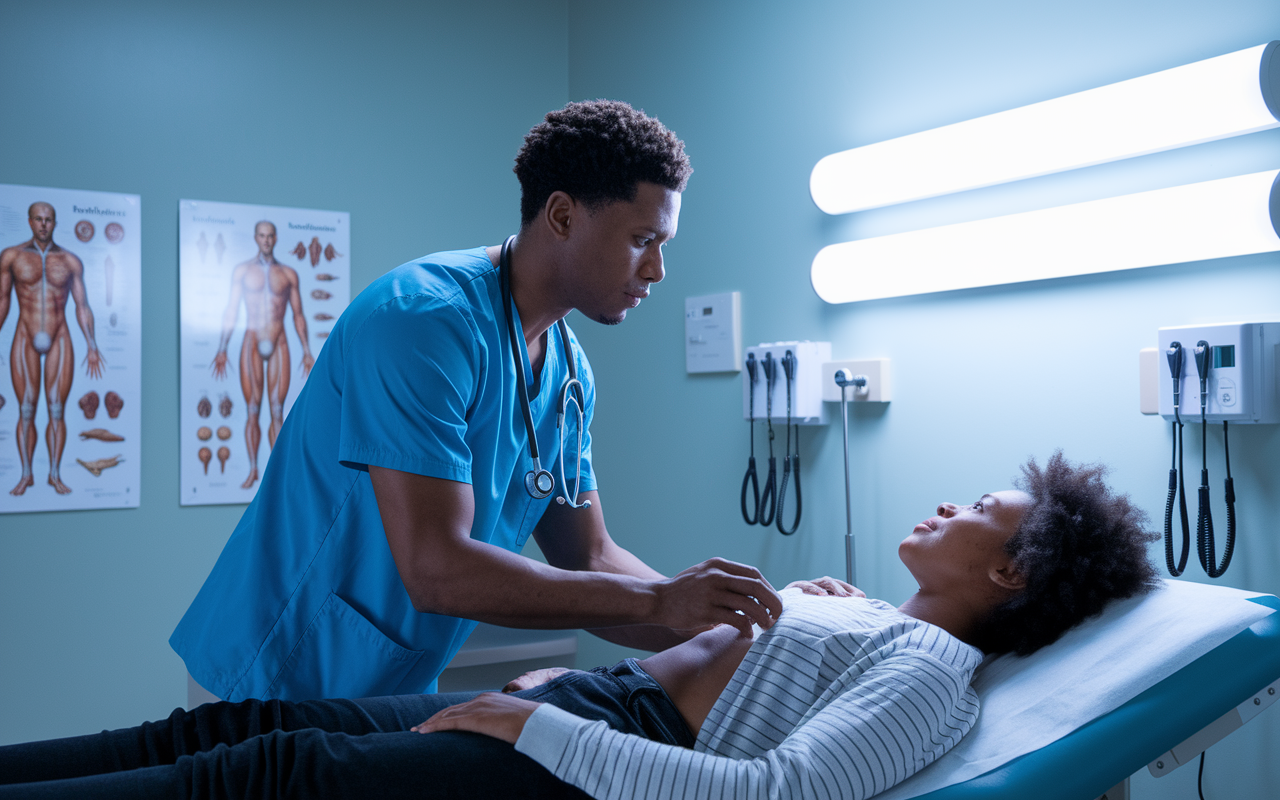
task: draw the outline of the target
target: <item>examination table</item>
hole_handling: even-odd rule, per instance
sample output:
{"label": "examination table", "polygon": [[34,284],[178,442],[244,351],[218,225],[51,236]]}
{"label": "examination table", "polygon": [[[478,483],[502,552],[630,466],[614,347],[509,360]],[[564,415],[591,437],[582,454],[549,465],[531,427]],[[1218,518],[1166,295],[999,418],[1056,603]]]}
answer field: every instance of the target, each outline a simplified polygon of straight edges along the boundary
{"label": "examination table", "polygon": [[[1116,707],[1050,743],[974,777],[938,788],[939,776],[925,777],[932,769],[944,773],[956,765],[947,763],[948,754],[913,778],[881,795],[891,799],[914,797],[931,800],[1010,800],[1035,797],[1039,800],[1090,800],[1105,796],[1112,800],[1127,797],[1126,778],[1146,765],[1158,777],[1195,758],[1201,752],[1269,706],[1280,693],[1280,613],[1280,599],[1270,595],[1247,596],[1233,589],[1166,581],[1175,588],[1192,591],[1188,599],[1234,593],[1233,598],[1261,606],[1253,614],[1265,614],[1198,657]],[[1177,637],[1177,627],[1162,631]]]}

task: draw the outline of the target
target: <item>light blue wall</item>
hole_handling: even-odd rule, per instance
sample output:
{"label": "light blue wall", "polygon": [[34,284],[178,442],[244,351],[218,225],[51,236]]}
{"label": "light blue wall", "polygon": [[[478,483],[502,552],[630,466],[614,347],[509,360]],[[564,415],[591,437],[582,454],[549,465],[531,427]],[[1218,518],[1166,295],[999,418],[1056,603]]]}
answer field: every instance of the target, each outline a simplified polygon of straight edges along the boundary
{"label": "light blue wall", "polygon": [[[668,248],[669,277],[623,326],[607,329],[575,319],[596,371],[601,401],[593,430],[610,530],[625,545],[669,573],[716,553],[760,565],[775,584],[841,569],[843,526],[839,427],[802,435],[807,505],[801,531],[789,539],[741,524],[736,501],[747,450],[736,376],[685,376],[682,349],[684,296],[741,290],[746,343],[798,337],[831,340],[836,356],[892,358],[895,400],[883,413],[861,408],[853,422],[860,580],[871,593],[899,602],[913,586],[894,555],[896,542],[941,499],[963,500],[1008,482],[1022,459],[1063,445],[1070,456],[1112,463],[1114,480],[1159,518],[1166,472],[1168,429],[1137,413],[1136,354],[1162,325],[1233,319],[1280,319],[1280,257],[1273,255],[838,307],[822,305],[807,284],[811,256],[831,242],[1271,168],[1280,160],[1280,130],[978,192],[839,218],[821,215],[807,198],[807,172],[826,153],[1114,81],[1280,38],[1280,8],[1272,0],[1075,2],[670,2],[511,2],[477,4],[311,3],[189,7],[166,2],[6,6],[0,99],[9,112],[0,131],[0,181],[140,193],[146,218],[143,496],[140,510],[0,517],[0,743],[82,732],[158,716],[184,701],[184,671],[165,641],[226,539],[242,507],[177,508],[176,199],[186,197],[339,209],[352,212],[355,288],[398,262],[431,250],[495,241],[516,222],[510,159],[528,125],[569,98],[616,97],[649,109],[685,138],[697,171],[686,194],[679,238]],[[1280,451],[1280,430],[1238,428],[1232,444],[1243,534],[1227,584],[1280,592],[1280,548],[1267,523],[1280,497],[1280,481],[1267,465]],[[1210,752],[1206,789],[1217,796],[1262,797],[1279,781],[1280,719],[1272,711]],[[1159,781],[1140,777],[1135,797],[1193,796],[1193,769]],[[607,662],[620,651],[584,635],[582,664]]]}
{"label": "light blue wall", "polygon": [[[1280,130],[1027,182],[838,218],[824,216],[809,200],[806,180],[815,161],[829,153],[1156,71],[1280,38],[1280,7],[1273,0],[1073,2],[714,2],[570,0],[570,97],[621,97],[659,116],[685,139],[696,171],[683,198],[680,234],[667,249],[668,277],[624,325],[610,330],[579,320],[575,329],[591,353],[600,401],[593,428],[603,499],[613,536],[663,570],[676,570],[715,553],[759,565],[775,584],[843,570],[843,493],[840,426],[803,431],[806,518],[792,538],[741,523],[737,497],[748,450],[737,376],[688,376],[683,372],[683,298],[733,289],[742,292],[744,343],[806,338],[832,341],[836,358],[892,358],[894,401],[885,411],[858,409],[852,424],[860,581],[869,593],[899,603],[915,586],[896,558],[896,544],[943,499],[966,503],[984,491],[1007,486],[1022,460],[1063,447],[1070,458],[1108,462],[1115,482],[1161,522],[1170,442],[1166,424],[1138,413],[1137,353],[1167,324],[1280,318],[1280,254],[841,306],[824,305],[809,288],[808,267],[818,248],[834,242],[1280,167]],[[1232,448],[1242,534],[1226,585],[1280,593],[1280,552],[1272,520],[1280,494],[1280,429],[1235,427]],[[1209,752],[1206,796],[1265,797],[1280,783],[1280,714],[1271,711]],[[1144,772],[1135,782],[1135,798],[1195,796],[1193,767],[1156,782]],[[583,662],[603,663],[619,651],[583,637]],[[1221,436],[1210,435],[1216,499],[1221,504]]]}
{"label": "light blue wall", "polygon": [[191,198],[343,210],[352,213],[353,289],[407,259],[436,250],[494,242],[518,225],[518,185],[509,168],[527,127],[567,99],[566,3],[561,0],[467,3],[325,2],[188,4],[156,1],[115,3],[6,3],[2,12],[0,182],[140,193],[144,218],[143,452],[141,506],[138,510],[0,516],[0,743],[81,733],[162,716],[186,701],[185,668],[167,645],[168,636],[203,581],[244,507],[178,508],[177,200]]}

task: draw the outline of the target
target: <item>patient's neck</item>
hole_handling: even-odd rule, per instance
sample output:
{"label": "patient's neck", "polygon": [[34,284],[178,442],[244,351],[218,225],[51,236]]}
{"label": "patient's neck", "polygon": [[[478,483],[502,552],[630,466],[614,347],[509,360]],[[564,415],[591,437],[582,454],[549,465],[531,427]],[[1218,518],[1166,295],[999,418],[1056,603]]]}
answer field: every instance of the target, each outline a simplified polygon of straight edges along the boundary
{"label": "patient's neck", "polygon": [[989,609],[973,607],[972,603],[957,597],[926,592],[922,590],[914,594],[897,608],[901,613],[937,626],[964,642],[970,643],[978,621]]}

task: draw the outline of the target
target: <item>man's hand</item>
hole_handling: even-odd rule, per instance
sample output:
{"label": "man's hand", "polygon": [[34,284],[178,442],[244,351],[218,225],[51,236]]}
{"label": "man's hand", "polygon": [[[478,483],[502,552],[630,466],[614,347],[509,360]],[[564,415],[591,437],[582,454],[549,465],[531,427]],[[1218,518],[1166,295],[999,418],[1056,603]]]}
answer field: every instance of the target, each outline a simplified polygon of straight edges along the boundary
{"label": "man's hand", "polygon": [[782,611],[781,599],[766,579],[753,567],[719,558],[711,558],[655,585],[659,600],[655,622],[681,632],[698,632],[720,624],[732,625],[749,637],[753,623],[764,629],[770,628]]}
{"label": "man's hand", "polygon": [[219,351],[216,355],[211,367],[214,376],[219,379],[225,379],[227,374],[228,357],[226,351]]}
{"label": "man's hand", "polygon": [[509,682],[503,687],[502,692],[507,693],[533,688],[544,684],[566,673],[575,671],[568,668],[558,667],[551,667],[527,672]]}
{"label": "man's hand", "polygon": [[531,701],[509,695],[489,692],[482,694],[465,703],[445,708],[411,730],[420,733],[427,733],[452,730],[469,731],[497,738],[514,745],[518,739],[527,720],[541,703]]}
{"label": "man's hand", "polygon": [[803,593],[808,595],[846,597],[867,597],[863,591],[843,581],[827,576],[811,580],[795,581],[784,588],[800,588]]}
{"label": "man's hand", "polygon": [[303,355],[300,364],[300,369],[305,379],[308,375],[315,363],[315,360],[309,352]]}

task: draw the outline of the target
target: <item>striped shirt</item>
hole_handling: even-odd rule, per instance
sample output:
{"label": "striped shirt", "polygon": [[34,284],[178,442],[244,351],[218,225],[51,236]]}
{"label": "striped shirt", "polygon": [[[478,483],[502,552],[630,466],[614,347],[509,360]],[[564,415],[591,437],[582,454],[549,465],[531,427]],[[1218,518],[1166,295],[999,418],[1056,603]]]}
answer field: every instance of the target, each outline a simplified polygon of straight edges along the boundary
{"label": "striped shirt", "polygon": [[905,615],[880,600],[808,596],[791,589],[783,593],[784,611],[773,627],[759,635],[706,718],[692,750],[621,733],[544,703],[528,720],[515,748],[595,798],[868,798],[906,779],[957,744],[978,718],[978,699],[969,682],[983,654],[937,627]]}

